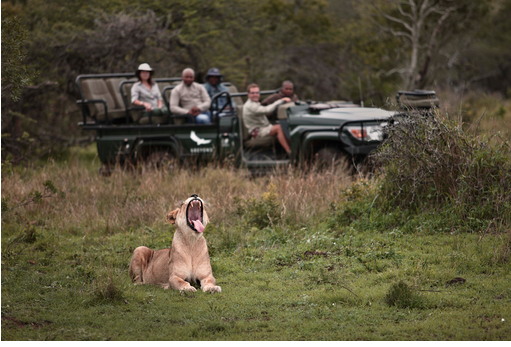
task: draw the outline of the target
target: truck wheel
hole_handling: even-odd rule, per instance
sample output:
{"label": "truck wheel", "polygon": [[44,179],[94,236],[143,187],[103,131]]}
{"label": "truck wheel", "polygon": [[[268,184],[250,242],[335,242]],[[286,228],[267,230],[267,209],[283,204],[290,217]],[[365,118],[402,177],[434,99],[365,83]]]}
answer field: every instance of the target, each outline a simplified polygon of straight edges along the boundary
{"label": "truck wheel", "polygon": [[161,150],[150,153],[146,159],[146,164],[147,168],[152,169],[162,169],[175,170],[177,167],[177,159],[171,152]]}
{"label": "truck wheel", "polygon": [[317,168],[322,169],[337,167],[338,165],[342,165],[346,166],[347,160],[346,156],[342,153],[342,151],[334,147],[326,147],[321,149],[315,154],[314,161]]}
{"label": "truck wheel", "polygon": [[111,166],[107,164],[103,164],[99,169],[99,173],[101,176],[108,177],[112,175],[113,170]]}

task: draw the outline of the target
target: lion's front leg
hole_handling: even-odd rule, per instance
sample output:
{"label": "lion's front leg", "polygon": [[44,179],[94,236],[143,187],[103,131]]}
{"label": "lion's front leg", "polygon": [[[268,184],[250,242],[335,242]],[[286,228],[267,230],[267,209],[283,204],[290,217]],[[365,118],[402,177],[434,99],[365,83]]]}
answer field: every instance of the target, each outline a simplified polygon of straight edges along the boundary
{"label": "lion's front leg", "polygon": [[211,292],[209,293],[221,292],[221,287],[216,285],[216,281],[214,277],[210,275],[202,279],[200,279],[201,287],[204,293],[205,292]]}
{"label": "lion's front leg", "polygon": [[196,292],[196,288],[195,288],[185,281],[179,277],[174,275],[175,276],[170,276],[169,283],[171,288],[181,291],[185,291]]}

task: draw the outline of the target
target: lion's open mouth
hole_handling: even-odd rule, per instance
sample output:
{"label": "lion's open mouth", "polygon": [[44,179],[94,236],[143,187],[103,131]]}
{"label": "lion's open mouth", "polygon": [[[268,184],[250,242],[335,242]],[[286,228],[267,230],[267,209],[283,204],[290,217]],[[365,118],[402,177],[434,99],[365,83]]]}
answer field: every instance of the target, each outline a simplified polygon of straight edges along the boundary
{"label": "lion's open mouth", "polygon": [[203,207],[202,202],[198,199],[194,199],[189,202],[187,209],[187,222],[189,227],[197,232],[202,233],[205,228],[203,224]]}

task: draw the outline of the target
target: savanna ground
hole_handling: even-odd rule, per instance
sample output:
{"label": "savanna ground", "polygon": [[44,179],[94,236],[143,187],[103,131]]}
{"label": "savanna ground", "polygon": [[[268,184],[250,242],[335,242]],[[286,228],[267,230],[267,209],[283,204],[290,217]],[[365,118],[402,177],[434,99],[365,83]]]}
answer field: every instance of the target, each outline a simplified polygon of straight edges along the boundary
{"label": "savanna ground", "polygon": [[[72,150],[67,160],[51,161],[29,168],[2,166],[2,340],[511,340],[511,205],[509,193],[509,152],[503,147],[484,146],[461,137],[459,142],[447,143],[449,151],[433,150],[441,159],[458,152],[453,147],[470,154],[471,161],[450,160],[449,170],[460,173],[451,183],[446,172],[436,172],[432,179],[419,177],[431,186],[398,184],[404,173],[387,163],[386,176],[356,180],[335,169],[305,173],[293,167],[282,173],[251,179],[244,170],[210,165],[198,171],[156,171],[126,172],[118,169],[111,177],[101,177],[94,146]],[[154,249],[169,248],[175,227],[165,222],[165,214],[194,192],[204,199],[211,221],[205,230],[214,274],[222,294],[184,293],[151,286],[134,286],[128,277],[128,266],[133,249],[142,244]],[[505,113],[494,117],[492,122],[510,123]],[[407,168],[404,157],[394,157],[401,171]],[[444,129],[457,142],[456,126]],[[409,174],[408,181],[418,178]]]}

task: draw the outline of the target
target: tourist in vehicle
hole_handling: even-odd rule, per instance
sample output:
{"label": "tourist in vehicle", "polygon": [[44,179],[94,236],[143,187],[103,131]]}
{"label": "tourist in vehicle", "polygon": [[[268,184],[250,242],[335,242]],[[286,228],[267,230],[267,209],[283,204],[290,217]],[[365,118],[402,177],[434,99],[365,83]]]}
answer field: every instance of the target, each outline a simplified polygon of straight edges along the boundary
{"label": "tourist in vehicle", "polygon": [[[221,83],[223,77],[220,72],[219,68],[210,68],[205,78],[206,82],[204,86],[210,97],[212,99],[214,95],[215,95],[221,92],[229,92],[229,90],[226,86]],[[221,110],[228,101],[228,98],[224,96],[218,98],[218,110]],[[227,111],[232,108],[233,109],[236,107],[231,99],[231,104],[226,106],[223,110]]]}
{"label": "tourist in vehicle", "polygon": [[243,107],[243,121],[249,132],[253,138],[257,138],[271,136],[276,136],[278,140],[288,155],[290,155],[291,151],[289,142],[280,124],[271,124],[266,115],[272,112],[280,105],[291,101],[290,97],[284,97],[275,101],[271,105],[264,106],[259,102],[260,94],[260,90],[257,84],[250,84],[247,88],[248,98]]}
{"label": "tourist in vehicle", "polygon": [[133,86],[131,90],[131,101],[133,105],[146,107],[142,117],[148,117],[150,112],[152,117],[156,117],[153,119],[160,119],[158,117],[168,116],[169,112],[166,106],[164,106],[162,96],[157,83],[152,81],[153,69],[146,63],[140,64],[136,72],[136,76],[138,80]]}
{"label": "tourist in vehicle", "polygon": [[271,104],[276,101],[286,97],[290,99],[290,100],[294,102],[299,100],[299,98],[294,92],[294,86],[292,82],[287,80],[282,83],[281,89],[277,92],[278,93],[273,94],[266,98],[261,102],[261,105],[267,105]]}
{"label": "tourist in vehicle", "polygon": [[191,123],[206,124],[211,123],[209,108],[210,108],[211,100],[205,88],[201,84],[194,82],[195,74],[194,70],[190,68],[185,68],[182,73],[182,82],[175,87],[172,91],[170,99],[170,110],[173,114],[180,115],[188,115],[188,122]]}

